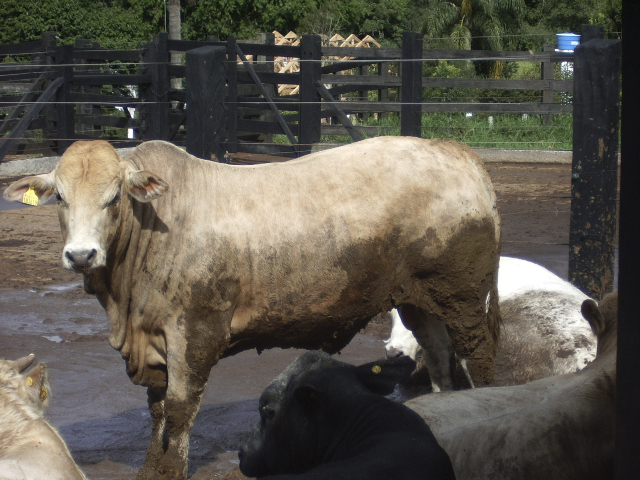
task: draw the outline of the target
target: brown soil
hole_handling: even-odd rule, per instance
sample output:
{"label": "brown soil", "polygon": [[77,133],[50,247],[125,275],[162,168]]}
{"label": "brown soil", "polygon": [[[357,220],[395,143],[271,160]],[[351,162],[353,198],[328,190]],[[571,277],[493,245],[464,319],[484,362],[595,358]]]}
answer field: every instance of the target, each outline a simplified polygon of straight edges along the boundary
{"label": "brown soil", "polygon": [[[124,371],[124,363],[108,343],[108,327],[106,317],[94,298],[83,293],[80,276],[60,268],[62,243],[54,205],[0,211],[0,358],[15,358],[34,352],[38,358],[49,364],[54,394],[48,417],[67,442],[75,459],[91,479],[130,479],[142,463],[150,432],[145,390],[130,383]],[[193,427],[190,451],[190,476],[195,479],[214,478],[243,479],[237,468],[237,451],[257,420],[257,399],[264,387],[287,365],[299,355],[300,351],[274,349],[263,353],[245,352],[224,360],[213,369],[200,413]],[[503,230],[502,253],[535,261],[565,278],[567,274],[571,165],[489,163],[487,167],[497,192]],[[389,325],[374,321],[340,354],[343,360],[358,364],[383,356],[382,339],[388,334]],[[14,179],[0,178],[0,191]]]}

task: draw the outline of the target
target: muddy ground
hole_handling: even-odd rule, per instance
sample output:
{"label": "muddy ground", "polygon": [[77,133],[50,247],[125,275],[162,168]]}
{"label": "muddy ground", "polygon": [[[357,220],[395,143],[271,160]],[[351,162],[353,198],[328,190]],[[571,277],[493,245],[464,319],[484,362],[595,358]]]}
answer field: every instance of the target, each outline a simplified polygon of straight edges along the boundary
{"label": "muddy ground", "polygon": [[[61,268],[61,238],[54,205],[0,211],[0,358],[16,358],[32,352],[49,366],[54,391],[48,417],[66,441],[76,461],[91,479],[131,479],[143,461],[150,431],[145,389],[129,382],[120,354],[109,346],[106,316],[93,297],[83,293],[80,276]],[[222,478],[240,479],[236,452],[257,420],[257,400],[263,388],[287,365],[299,355],[301,351],[275,349],[258,354],[253,350],[221,361],[213,370],[200,413],[192,430],[189,474],[192,479]],[[516,256],[538,262],[566,279],[567,275],[571,166],[566,164],[531,164],[487,163],[497,193],[503,228],[503,254]],[[340,359],[357,364],[383,357],[383,339],[388,333],[389,325],[371,324],[341,353]],[[0,191],[13,179],[0,177]]]}

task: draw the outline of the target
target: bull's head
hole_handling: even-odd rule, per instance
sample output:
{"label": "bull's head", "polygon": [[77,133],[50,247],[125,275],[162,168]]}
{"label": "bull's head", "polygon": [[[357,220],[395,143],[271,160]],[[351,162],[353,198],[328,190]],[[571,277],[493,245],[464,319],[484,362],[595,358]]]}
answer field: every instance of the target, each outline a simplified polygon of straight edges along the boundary
{"label": "bull's head", "polygon": [[167,183],[150,172],[137,170],[129,163],[122,160],[111,145],[104,141],[80,141],[71,145],[61,158],[57,166],[51,173],[23,178],[10,185],[4,192],[4,198],[11,201],[35,204],[45,203],[51,196],[55,195],[58,207],[58,212],[64,244],[62,259],[64,268],[85,273],[106,265],[108,248],[117,232],[123,209],[129,207],[132,198],[140,202],[148,202],[163,195],[168,189]]}

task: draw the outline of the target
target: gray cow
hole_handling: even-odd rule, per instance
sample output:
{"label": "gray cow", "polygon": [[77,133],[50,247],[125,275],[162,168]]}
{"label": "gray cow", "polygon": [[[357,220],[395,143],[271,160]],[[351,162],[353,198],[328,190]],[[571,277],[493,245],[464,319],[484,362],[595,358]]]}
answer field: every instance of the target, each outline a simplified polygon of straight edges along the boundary
{"label": "gray cow", "polygon": [[580,371],[541,379],[524,385],[515,386],[480,388],[473,390],[430,394],[408,401],[406,405],[421,415],[429,424],[439,442],[450,456],[458,480],[516,479],[521,480],[599,480],[612,477],[613,473],[617,336],[617,308],[618,294],[614,292],[603,299],[599,306],[591,299],[584,301],[582,311],[598,338],[597,358]]}
{"label": "gray cow", "polygon": [[473,151],[454,142],[395,137],[380,137],[317,153],[290,162],[252,166],[235,166],[200,160],[163,141],[142,143],[122,159],[106,141],[76,142],[69,147],[52,173],[20,179],[5,190],[5,199],[37,203],[56,195],[64,244],[62,266],[83,274],[85,291],[95,294],[110,318],[110,344],[122,353],[132,382],[146,386],[154,429],[140,478],[186,478],[189,436],[211,368],[222,357],[253,348],[292,347],[338,351],[375,315],[396,305],[413,305],[413,328],[424,348],[447,347],[428,369],[444,389],[453,387],[449,367],[453,352],[468,361],[477,385],[490,382],[500,319],[496,291],[500,228],[495,196],[489,177]]}

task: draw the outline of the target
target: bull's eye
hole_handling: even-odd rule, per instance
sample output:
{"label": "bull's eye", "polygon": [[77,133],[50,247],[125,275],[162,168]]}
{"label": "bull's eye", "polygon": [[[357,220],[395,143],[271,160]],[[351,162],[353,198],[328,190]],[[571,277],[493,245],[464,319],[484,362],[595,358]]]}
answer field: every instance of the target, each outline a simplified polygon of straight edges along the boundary
{"label": "bull's eye", "polygon": [[111,201],[109,202],[107,206],[110,207],[117,205],[120,200],[120,193],[117,193]]}
{"label": "bull's eye", "polygon": [[62,205],[66,205],[66,203],[65,201],[59,192],[56,192],[56,200],[57,204]]}

